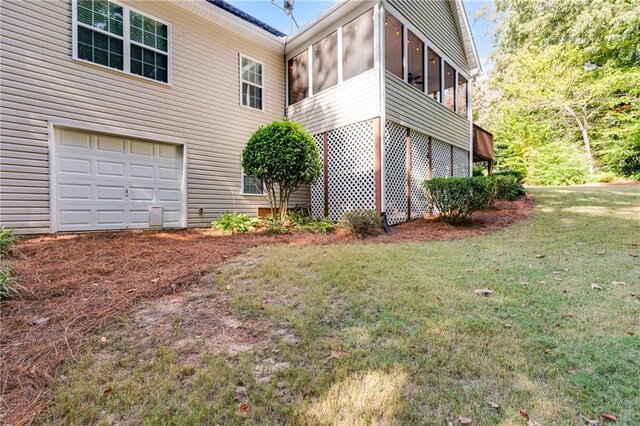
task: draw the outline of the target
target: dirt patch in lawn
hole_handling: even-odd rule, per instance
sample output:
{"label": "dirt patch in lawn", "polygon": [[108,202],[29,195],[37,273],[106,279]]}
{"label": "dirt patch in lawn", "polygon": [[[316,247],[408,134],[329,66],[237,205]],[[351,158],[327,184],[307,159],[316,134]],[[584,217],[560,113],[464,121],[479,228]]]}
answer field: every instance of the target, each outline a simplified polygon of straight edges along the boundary
{"label": "dirt patch in lawn", "polygon": [[[2,422],[12,424],[28,424],[46,405],[45,388],[53,379],[56,369],[62,362],[73,358],[76,350],[94,333],[141,301],[174,295],[145,319],[144,309],[137,313],[140,324],[151,326],[155,314],[185,312],[184,299],[189,299],[189,293],[184,291],[227,260],[235,257],[258,245],[280,243],[304,245],[315,244],[441,240],[485,234],[525,218],[533,206],[532,197],[525,197],[514,203],[500,203],[493,209],[477,213],[468,225],[453,227],[431,219],[423,219],[394,227],[392,232],[361,241],[341,234],[323,236],[304,233],[276,236],[259,233],[229,236],[207,229],[193,229],[173,231],[136,231],[46,236],[22,240],[14,262],[19,285],[23,287],[22,299],[2,302],[0,338],[0,382]],[[218,306],[225,309],[218,299],[199,298],[201,305],[188,307],[194,311],[183,319],[205,318]],[[220,326],[235,332],[227,334],[240,351],[254,336],[238,332],[228,318]],[[216,341],[227,335],[222,330]],[[184,341],[185,347],[193,342]]]}

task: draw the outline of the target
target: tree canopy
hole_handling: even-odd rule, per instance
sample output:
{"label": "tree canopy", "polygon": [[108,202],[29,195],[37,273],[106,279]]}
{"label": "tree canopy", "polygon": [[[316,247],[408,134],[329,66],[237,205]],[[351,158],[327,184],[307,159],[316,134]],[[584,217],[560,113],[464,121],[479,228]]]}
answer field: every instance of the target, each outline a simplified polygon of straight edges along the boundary
{"label": "tree canopy", "polygon": [[640,178],[640,2],[632,0],[575,0],[557,1],[535,0],[497,0],[491,17],[495,24],[495,49],[487,78],[478,83],[476,92],[477,120],[495,134],[497,167],[517,170],[525,174],[530,184],[568,184],[597,179],[604,173]]}

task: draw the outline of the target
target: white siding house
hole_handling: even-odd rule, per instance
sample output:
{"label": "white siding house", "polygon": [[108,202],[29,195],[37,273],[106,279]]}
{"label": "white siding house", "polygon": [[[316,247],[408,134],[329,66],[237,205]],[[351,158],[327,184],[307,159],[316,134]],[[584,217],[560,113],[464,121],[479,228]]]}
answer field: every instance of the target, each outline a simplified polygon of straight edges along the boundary
{"label": "white siding house", "polygon": [[[480,70],[461,1],[340,1],[289,37],[219,0],[167,0],[150,2],[129,0],[4,0],[0,5],[0,223],[22,233],[39,233],[139,228],[205,226],[226,210],[254,214],[268,203],[253,180],[242,176],[240,154],[250,136],[259,126],[286,116],[303,124],[314,136],[323,155],[325,174],[312,188],[303,188],[293,195],[292,205],[311,205],[314,214],[338,218],[344,210],[356,207],[373,207],[399,222],[422,213],[413,203],[389,196],[403,190],[391,176],[399,176],[420,169],[424,178],[438,174],[431,151],[436,147],[442,164],[449,148],[449,173],[469,174],[468,153],[471,149],[470,94],[465,98],[466,115],[461,113],[461,100],[452,109],[407,82],[406,63],[400,76],[385,68],[385,22],[391,14],[432,49],[455,71],[454,82],[471,81]],[[390,131],[417,145],[409,160],[385,153],[396,149]],[[416,165],[400,171],[394,161]]]}

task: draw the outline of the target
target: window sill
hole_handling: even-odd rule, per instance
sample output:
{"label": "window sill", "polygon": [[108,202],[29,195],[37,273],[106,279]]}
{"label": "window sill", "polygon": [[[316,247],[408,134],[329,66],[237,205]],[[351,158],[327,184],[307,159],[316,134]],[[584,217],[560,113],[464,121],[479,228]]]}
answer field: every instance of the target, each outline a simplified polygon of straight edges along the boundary
{"label": "window sill", "polygon": [[71,60],[76,63],[95,68],[101,70],[110,72],[114,74],[124,76],[154,84],[159,85],[157,86],[168,88],[172,87],[172,82],[163,82],[146,77],[131,73],[125,72],[125,71],[99,64],[75,57]]}

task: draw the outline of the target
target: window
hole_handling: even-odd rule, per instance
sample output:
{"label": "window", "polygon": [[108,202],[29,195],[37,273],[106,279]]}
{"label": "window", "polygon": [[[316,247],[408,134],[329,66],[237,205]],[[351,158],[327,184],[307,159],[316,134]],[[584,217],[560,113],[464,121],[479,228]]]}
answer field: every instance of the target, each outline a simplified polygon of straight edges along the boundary
{"label": "window", "polygon": [[374,26],[373,11],[372,9],[342,27],[342,40],[343,50],[342,54],[343,62],[343,80],[349,79],[373,68],[374,64]]}
{"label": "window", "polygon": [[317,43],[312,46],[313,68],[313,94],[318,93],[337,84],[338,82],[338,71],[337,36],[337,32],[334,32]]}
{"label": "window", "polygon": [[441,58],[432,50],[428,48],[428,95],[437,101],[441,101]]}
{"label": "window", "polygon": [[452,110],[456,109],[455,108],[455,70],[449,64],[445,62],[444,69],[444,100],[443,102],[446,107]]}
{"label": "window", "polygon": [[386,70],[402,79],[404,78],[403,71],[403,25],[399,20],[390,14],[387,14],[385,20],[385,64]]}
{"label": "window", "polygon": [[421,39],[410,31],[408,31],[407,47],[408,49],[408,82],[421,91],[424,91],[424,44]]}
{"label": "window", "polygon": [[259,179],[243,174],[242,177],[242,193],[248,195],[263,195],[263,182]]}
{"label": "window", "polygon": [[289,78],[288,82],[289,88],[289,104],[291,105],[309,97],[309,81],[308,58],[308,50],[306,50],[289,60],[288,67]]}
{"label": "window", "polygon": [[74,24],[76,28],[74,35],[74,58],[90,62],[104,66],[166,83],[169,77],[168,62],[169,35],[167,25],[156,20],[111,1],[103,0],[77,0],[74,17]]}
{"label": "window", "polygon": [[458,74],[457,105],[457,109],[459,114],[466,118],[468,117],[468,83],[466,79],[462,75]]}
{"label": "window", "polygon": [[259,62],[253,60],[242,55],[240,55],[240,59],[241,71],[240,75],[241,81],[241,105],[261,110],[263,109],[263,65]]}

